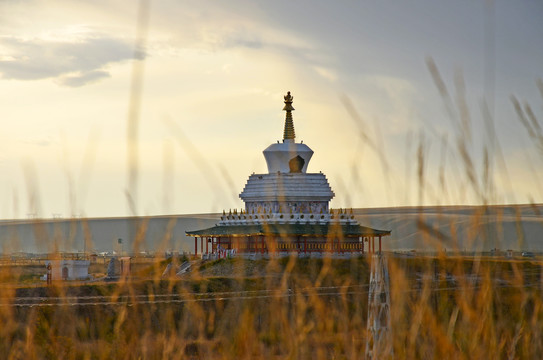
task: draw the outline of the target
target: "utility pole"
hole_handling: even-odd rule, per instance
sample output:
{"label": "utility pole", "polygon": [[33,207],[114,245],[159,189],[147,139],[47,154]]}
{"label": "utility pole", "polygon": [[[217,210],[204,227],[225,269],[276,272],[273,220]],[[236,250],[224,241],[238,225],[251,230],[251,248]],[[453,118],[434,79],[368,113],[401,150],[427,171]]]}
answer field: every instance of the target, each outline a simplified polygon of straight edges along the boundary
{"label": "utility pole", "polygon": [[367,332],[365,355],[366,359],[382,359],[393,358],[393,353],[391,331],[390,304],[389,277],[386,256],[385,258],[381,252],[372,254],[371,263],[371,269],[368,300],[368,309]]}

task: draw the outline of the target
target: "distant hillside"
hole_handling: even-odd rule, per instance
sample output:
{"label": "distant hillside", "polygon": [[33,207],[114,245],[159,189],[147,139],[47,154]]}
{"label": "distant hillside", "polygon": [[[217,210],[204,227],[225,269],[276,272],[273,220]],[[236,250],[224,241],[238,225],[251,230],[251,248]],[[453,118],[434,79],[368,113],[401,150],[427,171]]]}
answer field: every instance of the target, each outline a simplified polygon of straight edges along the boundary
{"label": "distant hillside", "polygon": [[353,210],[357,219],[361,224],[380,229],[392,230],[392,236],[384,241],[386,250],[405,250],[409,249],[424,250],[458,250],[477,251],[495,249],[502,249],[543,251],[543,203],[534,205],[500,205],[484,207],[480,206],[442,206],[358,209]]}
{"label": "distant hillside", "polygon": [[[356,218],[362,225],[385,230],[392,230],[392,235],[383,242],[385,250],[461,250],[474,251],[489,250],[494,248],[520,250],[543,251],[543,204],[535,205],[509,205],[484,207],[476,206],[413,207],[352,209]],[[22,252],[83,251],[86,239],[86,249],[101,252],[106,251],[133,250],[137,238],[138,251],[193,251],[194,240],[185,236],[185,231],[214,226],[219,220],[220,214],[196,214],[147,217],[27,220],[0,221],[0,251],[4,253]],[[123,239],[120,245],[118,239]]]}
{"label": "distant hillside", "polygon": [[86,243],[86,249],[98,252],[121,251],[131,251],[134,247],[135,243],[134,239],[138,239],[138,251],[190,251],[191,239],[185,236],[185,231],[203,228],[212,226],[218,222],[219,214],[202,214],[200,215],[186,215],[114,218],[64,219],[57,219],[6,221],[0,222],[0,251],[7,253],[22,251],[27,252],[50,252],[57,249],[61,251],[83,251]]}

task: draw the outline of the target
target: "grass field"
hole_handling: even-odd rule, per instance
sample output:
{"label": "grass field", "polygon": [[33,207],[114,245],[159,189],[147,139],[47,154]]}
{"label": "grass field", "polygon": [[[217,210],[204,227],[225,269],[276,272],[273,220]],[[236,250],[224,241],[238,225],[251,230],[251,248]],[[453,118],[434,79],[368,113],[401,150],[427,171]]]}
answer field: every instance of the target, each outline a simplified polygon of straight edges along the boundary
{"label": "grass field", "polygon": [[[161,278],[164,262],[149,265],[134,272],[145,275],[110,283],[71,284],[59,282],[50,287],[1,285],[0,350],[5,358],[128,359],[132,358],[201,359],[244,358],[359,359],[365,353],[369,268],[368,258],[354,258],[349,260],[319,259],[300,259],[292,257],[275,260],[253,260],[233,259],[195,264],[191,273],[182,278]],[[389,258],[392,326],[391,340],[394,358],[537,358],[543,349],[542,265],[537,261],[504,260],[468,258]],[[21,277],[30,275],[32,268],[17,269]]]}

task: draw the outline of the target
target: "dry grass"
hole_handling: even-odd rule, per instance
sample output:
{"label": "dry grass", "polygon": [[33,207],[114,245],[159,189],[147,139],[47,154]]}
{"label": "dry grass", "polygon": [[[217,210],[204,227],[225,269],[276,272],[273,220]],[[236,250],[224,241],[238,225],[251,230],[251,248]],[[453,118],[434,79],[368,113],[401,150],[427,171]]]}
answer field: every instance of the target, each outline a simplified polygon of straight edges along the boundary
{"label": "dry grass", "polygon": [[[294,257],[277,260],[222,260],[197,266],[193,272],[182,279],[175,278],[161,279],[158,273],[145,280],[128,279],[120,282],[70,286],[60,282],[51,287],[1,287],[0,348],[5,358],[126,359],[138,358],[159,359],[293,358],[338,359],[360,359],[365,351],[369,266],[366,257],[347,260],[325,259],[299,259]],[[394,355],[398,358],[538,358],[543,349],[542,265],[537,261],[529,261],[463,258],[390,258],[392,337]],[[32,302],[35,306],[14,306]]]}

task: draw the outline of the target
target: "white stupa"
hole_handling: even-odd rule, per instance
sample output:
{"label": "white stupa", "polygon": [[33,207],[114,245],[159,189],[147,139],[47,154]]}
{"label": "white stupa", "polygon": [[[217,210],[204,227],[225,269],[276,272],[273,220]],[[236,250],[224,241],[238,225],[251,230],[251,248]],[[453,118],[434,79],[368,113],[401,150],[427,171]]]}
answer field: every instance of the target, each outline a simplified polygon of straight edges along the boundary
{"label": "white stupa", "polygon": [[296,142],[292,114],[293,97],[289,92],[284,97],[286,115],[283,140],[267,147],[263,152],[268,168],[268,174],[251,174],[240,196],[245,204],[245,209],[223,212],[219,223],[215,227],[185,232],[195,238],[195,254],[198,255],[198,240],[200,240],[200,253],[222,257],[224,251],[233,251],[240,254],[297,253],[306,255],[328,253],[353,254],[364,254],[364,243],[368,243],[368,252],[375,252],[375,239],[378,239],[379,251],[381,251],[381,238],[390,235],[390,231],[374,229],[362,226],[356,221],[352,211],[329,209],[329,202],[335,195],[331,188],[325,175],[321,173],[308,173],[307,171],[313,152],[306,144]]}
{"label": "white stupa", "polygon": [[268,168],[268,174],[252,174],[239,197],[245,202],[245,213],[250,214],[259,214],[263,213],[274,214],[329,214],[329,201],[335,196],[324,174],[320,173],[308,173],[307,168],[313,152],[308,146],[302,143],[296,143],[292,114],[293,109],[292,105],[293,97],[289,91],[284,98],[286,115],[283,140],[267,147],[263,152]]}

